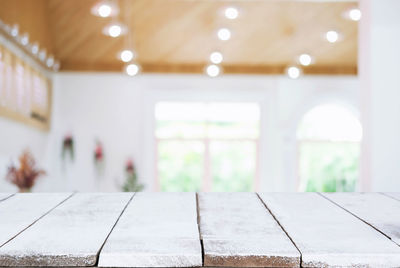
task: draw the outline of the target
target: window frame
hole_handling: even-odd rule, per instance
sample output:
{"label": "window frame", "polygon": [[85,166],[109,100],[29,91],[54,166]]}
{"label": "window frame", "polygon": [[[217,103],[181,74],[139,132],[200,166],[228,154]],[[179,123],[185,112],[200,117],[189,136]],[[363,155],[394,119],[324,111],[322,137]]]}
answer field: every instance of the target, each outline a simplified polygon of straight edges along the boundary
{"label": "window frame", "polygon": [[[203,166],[203,179],[201,185],[201,191],[206,192],[212,191],[212,174],[210,145],[212,141],[234,142],[250,142],[254,143],[255,149],[255,164],[254,177],[252,183],[252,191],[256,191],[259,189],[260,181],[260,147],[262,119],[261,121],[262,113],[262,108],[259,102],[253,101],[201,101],[203,100],[195,101],[186,101],[182,100],[176,101],[169,100],[166,102],[173,102],[188,103],[192,102],[203,103],[249,103],[256,104],[259,108],[258,133],[258,138],[211,138],[207,137],[201,138],[160,138],[156,136],[157,126],[157,119],[155,115],[155,110],[157,103],[166,101],[156,101],[153,108],[154,128],[153,134],[154,132],[155,157],[154,161],[155,177],[155,191],[161,191],[161,179],[159,175],[158,163],[159,161],[159,142],[166,141],[195,141],[204,143]],[[206,128],[210,122],[205,120]]]}

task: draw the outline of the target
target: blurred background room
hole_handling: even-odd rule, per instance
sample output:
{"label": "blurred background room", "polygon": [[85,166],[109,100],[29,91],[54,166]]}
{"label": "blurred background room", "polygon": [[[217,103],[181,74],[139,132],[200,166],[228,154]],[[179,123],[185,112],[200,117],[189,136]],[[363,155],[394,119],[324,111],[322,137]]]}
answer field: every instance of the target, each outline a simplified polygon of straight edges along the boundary
{"label": "blurred background room", "polygon": [[228,192],[247,191],[319,191],[323,192],[380,191],[400,191],[400,1],[392,0],[136,0],[0,0],[0,192],[123,191],[210,191]]}

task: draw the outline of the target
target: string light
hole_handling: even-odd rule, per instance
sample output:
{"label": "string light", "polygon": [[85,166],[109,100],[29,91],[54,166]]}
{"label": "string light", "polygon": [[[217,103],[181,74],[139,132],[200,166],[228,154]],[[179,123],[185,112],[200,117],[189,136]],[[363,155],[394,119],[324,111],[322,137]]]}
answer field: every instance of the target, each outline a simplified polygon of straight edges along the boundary
{"label": "string light", "polygon": [[221,52],[215,51],[216,52],[211,53],[210,57],[210,61],[215,64],[220,64],[223,60],[223,56]]}
{"label": "string light", "polygon": [[359,9],[355,8],[353,10],[352,8],[349,12],[349,16],[351,20],[355,21],[359,21],[361,19],[362,15],[361,11]]}
{"label": "string light", "polygon": [[27,46],[29,43],[29,35],[30,34],[26,33],[22,35],[19,40],[20,40],[20,42],[23,46]]}
{"label": "string light", "polygon": [[92,7],[91,12],[93,15],[98,16],[104,18],[118,15],[119,11],[118,5],[117,5],[112,1],[101,1],[97,3]]}
{"label": "string light", "polygon": [[301,73],[301,69],[296,66],[291,66],[289,67],[288,67],[286,71],[289,78],[294,79],[295,79],[299,78],[302,72]]}
{"label": "string light", "polygon": [[117,22],[112,22],[104,27],[103,30],[103,34],[110,36],[115,38],[120,36],[126,34],[127,30],[126,24],[125,26],[124,24]]}
{"label": "string light", "polygon": [[126,73],[130,76],[134,76],[138,74],[140,69],[138,65],[134,63],[130,63],[132,64],[128,64],[125,68]]}
{"label": "string light", "polygon": [[132,60],[134,58],[134,54],[132,50],[124,49],[126,50],[121,51],[120,56],[119,54],[120,59],[124,62],[128,62]]}
{"label": "string light", "polygon": [[239,14],[238,10],[234,7],[230,7],[226,8],[224,13],[226,18],[227,18],[232,20],[237,18]]}
{"label": "string light", "polygon": [[360,9],[356,8],[352,8],[346,11],[342,14],[343,17],[349,20],[355,21],[359,21],[361,19],[362,15],[362,13]]}
{"label": "string light", "polygon": [[220,67],[218,65],[212,64],[207,66],[206,71],[207,75],[211,77],[215,77],[219,75],[220,73]]}
{"label": "string light", "polygon": [[38,56],[41,61],[44,62],[46,58],[47,53],[46,50],[47,49],[41,49],[39,52]]}
{"label": "string light", "polygon": [[225,28],[222,28],[218,30],[217,35],[220,40],[225,41],[229,40],[231,37],[231,31],[229,29]]}
{"label": "string light", "polygon": [[57,72],[60,68],[60,62],[51,55],[47,57],[47,52],[45,48],[40,48],[38,42],[29,42],[29,33],[20,34],[19,25],[15,24],[11,26],[7,24],[0,19],[0,30],[6,34],[6,38],[8,39],[16,45],[20,47],[24,52],[28,54],[31,58],[39,60],[38,62],[44,67]]}
{"label": "string light", "polygon": [[122,32],[122,30],[120,26],[118,25],[114,25],[110,26],[108,30],[108,34],[112,37],[118,37]]}
{"label": "string light", "polygon": [[53,68],[54,71],[59,71],[60,67],[60,62],[56,60],[54,63]]}
{"label": "string light", "polygon": [[305,66],[309,66],[312,62],[313,61],[312,57],[308,54],[304,53],[305,54],[301,54],[298,58],[298,62],[302,65]]}
{"label": "string light", "polygon": [[18,36],[19,30],[19,26],[16,24],[11,27],[11,31],[10,32],[11,36],[16,37]]}
{"label": "string light", "polygon": [[98,9],[98,14],[102,17],[107,17],[111,15],[112,9],[109,5],[101,5]]}
{"label": "string light", "polygon": [[328,42],[333,43],[337,42],[339,40],[339,36],[338,32],[334,31],[335,30],[331,30],[327,32],[326,31],[325,37]]}
{"label": "string light", "polygon": [[46,63],[46,64],[49,68],[53,66],[54,64],[54,57],[51,55],[47,58]]}
{"label": "string light", "polygon": [[33,43],[30,47],[31,47],[31,50],[32,54],[36,55],[39,51],[39,46],[37,42]]}

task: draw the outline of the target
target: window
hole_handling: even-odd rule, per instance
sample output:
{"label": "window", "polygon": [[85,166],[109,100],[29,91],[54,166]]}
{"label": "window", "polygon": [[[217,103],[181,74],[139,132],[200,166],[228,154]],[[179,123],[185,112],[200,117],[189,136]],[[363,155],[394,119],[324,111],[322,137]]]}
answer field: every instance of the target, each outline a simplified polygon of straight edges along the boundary
{"label": "window", "polygon": [[158,182],[162,191],[252,191],[254,187],[254,181],[257,176],[258,154],[259,124],[260,113],[258,103],[211,103],[189,102],[161,102],[156,104],[155,112],[156,122],[156,142],[157,156],[156,165]]}
{"label": "window", "polygon": [[362,135],[362,130],[360,122],[350,111],[343,107],[336,105],[326,104],[315,107],[305,114],[297,130],[299,157],[300,190],[305,191],[318,191],[325,192],[348,191],[355,191],[358,176],[358,172],[360,149],[360,143]]}
{"label": "window", "polygon": [[47,130],[49,125],[51,86],[51,81],[40,71],[31,66],[8,49],[4,47],[0,46],[0,115]]}

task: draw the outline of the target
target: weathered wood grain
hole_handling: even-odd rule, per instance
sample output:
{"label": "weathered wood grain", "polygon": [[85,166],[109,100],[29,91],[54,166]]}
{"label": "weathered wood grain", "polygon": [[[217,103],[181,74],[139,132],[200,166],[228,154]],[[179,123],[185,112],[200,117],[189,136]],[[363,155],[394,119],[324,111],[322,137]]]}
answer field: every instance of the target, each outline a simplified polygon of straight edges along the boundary
{"label": "weathered wood grain", "polygon": [[383,233],[392,239],[396,244],[400,245],[400,202],[384,195],[377,193],[325,193],[324,196],[363,220]]}
{"label": "weathered wood grain", "polygon": [[104,246],[100,254],[99,261],[99,266],[112,267],[189,267],[202,265],[202,259],[201,246],[197,223],[196,200],[195,193],[138,193],[132,200],[117,224]]}
{"label": "weathered wood grain", "polygon": [[315,193],[264,193],[259,195],[292,239],[299,249],[302,254],[302,267],[397,267],[400,263],[400,248],[388,238],[371,227],[344,210],[323,197]]}
{"label": "weathered wood grain", "polygon": [[8,198],[14,194],[10,193],[0,193],[0,201],[2,201]]}
{"label": "weathered wood grain", "polygon": [[204,266],[253,267],[300,267],[300,254],[296,248],[263,204],[255,193],[200,193],[198,195],[200,222],[200,230],[203,241],[204,253]]}
{"label": "weathered wood grain", "polygon": [[97,255],[99,251],[121,213],[133,194],[124,193],[116,194],[105,194],[95,193],[80,194],[78,193],[67,200],[21,234],[0,248],[0,265],[7,266],[94,266],[97,260]]}
{"label": "weathered wood grain", "polygon": [[17,235],[36,221],[41,217],[63,201],[69,197],[72,193],[56,194],[37,194],[25,193],[23,194],[18,194],[1,202],[0,203],[0,247]]}
{"label": "weathered wood grain", "polygon": [[399,201],[400,201],[400,192],[386,192],[388,193],[383,193],[383,194]]}

